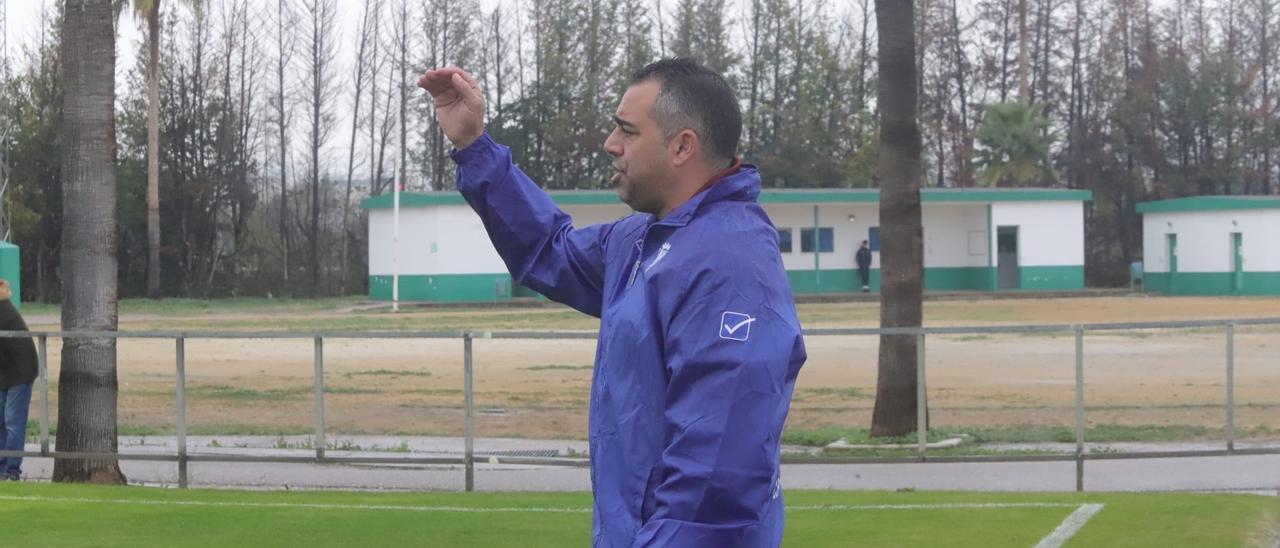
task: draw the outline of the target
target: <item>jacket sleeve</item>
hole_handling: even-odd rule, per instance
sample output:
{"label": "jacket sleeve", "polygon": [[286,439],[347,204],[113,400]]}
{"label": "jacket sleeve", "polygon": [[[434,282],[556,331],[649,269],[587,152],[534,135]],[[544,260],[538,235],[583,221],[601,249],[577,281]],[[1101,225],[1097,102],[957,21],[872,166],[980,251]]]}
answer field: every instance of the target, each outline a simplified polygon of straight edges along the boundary
{"label": "jacket sleeve", "polygon": [[777,527],[768,523],[781,517],[767,513],[777,495],[778,436],[790,397],[788,385],[804,356],[793,304],[775,287],[779,280],[764,268],[742,259],[700,272],[680,296],[680,303],[666,331],[668,381],[664,417],[667,442],[655,472],[659,483],[651,500],[645,499],[641,514],[645,522],[634,538],[633,546],[762,546],[772,544],[771,536]]}
{"label": "jacket sleeve", "polygon": [[512,163],[509,148],[495,143],[486,132],[469,147],[451,153],[457,165],[457,186],[466,200],[481,218],[493,244],[515,281],[582,312],[599,317],[602,309],[606,241],[614,225],[610,223],[575,229],[568,215],[555,206],[550,197]]}

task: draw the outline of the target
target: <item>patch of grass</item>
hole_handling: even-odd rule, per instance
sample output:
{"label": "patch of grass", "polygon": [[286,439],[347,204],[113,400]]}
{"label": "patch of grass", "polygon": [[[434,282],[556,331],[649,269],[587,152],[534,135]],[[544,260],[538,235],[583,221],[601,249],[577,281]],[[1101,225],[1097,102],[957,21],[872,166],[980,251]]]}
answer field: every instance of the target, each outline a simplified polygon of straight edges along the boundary
{"label": "patch of grass", "polygon": [[352,306],[369,301],[367,297],[359,296],[330,298],[243,298],[199,299],[169,298],[159,300],[145,299],[124,299],[119,302],[119,309],[122,314],[143,314],[172,315],[230,313],[277,312],[335,309]]}
{"label": "patch of grass", "polygon": [[[781,438],[782,444],[809,446],[824,446],[843,438],[849,443],[857,445],[868,444],[913,444],[917,442],[917,438],[915,434],[894,437],[872,438],[866,428],[833,428],[814,429],[785,429]],[[927,436],[927,441],[931,443],[942,441],[948,438],[948,434],[940,430],[930,430]]]}
{"label": "patch of grass", "polygon": [[372,376],[393,376],[398,377],[402,376],[425,377],[431,376],[431,372],[426,371],[396,370],[378,369],[377,370],[357,371],[343,374],[348,378],[355,376],[359,376],[363,375]]}
{"label": "patch of grass", "polygon": [[[952,448],[928,449],[926,454],[930,457],[1008,457],[1058,455],[1063,453],[1046,450],[1018,449],[990,449],[974,446],[961,446]],[[914,458],[919,455],[914,447],[901,449],[828,449],[823,451],[821,455],[791,454],[785,456],[787,462],[801,463],[808,459],[828,457],[875,458]]]}
{"label": "patch of grass", "polygon": [[459,389],[410,389],[408,390],[404,390],[400,393],[408,394],[423,395],[459,395],[463,394],[463,390]]}
{"label": "patch of grass", "polygon": [[[1039,426],[1024,425],[1020,426],[993,428],[965,427],[952,427],[929,429],[928,442],[934,442],[962,435],[970,436],[974,443],[1075,443],[1075,429],[1071,427]],[[1222,430],[1192,425],[1144,425],[1140,426],[1107,424],[1086,428],[1085,439],[1090,442],[1162,442],[1216,439],[1222,437]],[[834,428],[788,429],[783,432],[782,439],[783,444],[811,446],[823,446],[842,438],[853,444],[916,444],[916,434],[889,438],[871,438],[867,428]],[[1264,426],[1260,429],[1241,430],[1245,437],[1266,435],[1272,431]]]}
{"label": "patch of grass", "polygon": [[[133,314],[174,316],[220,314],[284,313],[295,311],[338,310],[368,302],[367,296],[349,296],[326,298],[235,298],[201,299],[168,298],[159,300],[145,299],[123,299],[119,301],[119,311],[123,316]],[[58,316],[61,311],[61,305],[57,303],[23,302],[21,311],[24,316],[45,315]]]}
{"label": "patch of grass", "polygon": [[967,342],[984,341],[992,339],[987,335],[963,335],[961,336],[957,336],[951,339],[957,342]]}
{"label": "patch of grass", "polygon": [[863,390],[856,387],[843,387],[839,388],[831,387],[822,387],[818,388],[806,388],[797,390],[803,397],[812,396],[835,396],[847,398],[862,399],[872,398],[872,396],[865,393]]}
{"label": "patch of grass", "polygon": [[595,366],[589,365],[542,365],[519,368],[523,370],[534,371],[561,370],[591,370]]}
{"label": "patch of grass", "polygon": [[194,399],[204,399],[246,401],[294,401],[303,399],[313,391],[309,388],[297,388],[261,390],[223,385],[199,385],[188,389],[188,395]]}
{"label": "patch of grass", "polygon": [[353,387],[339,387],[326,385],[324,389],[326,394],[380,394],[385,393],[381,390]]}
{"label": "patch of grass", "polygon": [[128,329],[148,329],[202,331],[406,331],[454,332],[469,331],[532,330],[594,330],[599,328],[599,320],[571,310],[550,312],[535,309],[510,311],[499,310],[493,313],[479,312],[471,314],[409,313],[401,315],[372,312],[338,316],[237,318],[233,319],[205,318],[177,319],[160,323],[150,322],[133,322]]}
{"label": "patch of grass", "polygon": [[[591,534],[591,493],[449,493],[445,492],[385,493],[376,492],[187,490],[60,484],[21,483],[4,486],[5,494],[14,499],[0,501],[0,516],[21,516],[23,526],[5,529],[6,546],[253,546],[265,543],[280,547],[415,546],[429,538],[432,546],[495,546],[552,547],[589,545]],[[944,493],[905,489],[898,492],[870,491],[788,491],[784,545],[820,548],[840,546],[947,546],[961,548],[1031,547],[1051,533],[1081,503],[1099,503],[1105,505],[1071,540],[1071,546],[1240,547],[1260,538],[1269,541],[1280,506],[1275,498],[1244,495],[1165,493]],[[1064,507],[990,507],[992,503],[1060,504]],[[870,511],[848,506],[893,505],[900,509]],[[423,511],[428,508],[473,508],[471,512]],[[534,508],[560,508],[570,512],[538,512]]]}
{"label": "patch of grass", "polygon": [[[195,436],[226,435],[304,435],[314,433],[314,427],[281,427],[234,423],[224,423],[222,424],[194,424],[188,426],[188,435]],[[131,424],[120,424],[117,428],[118,436],[177,436],[176,428],[171,425],[160,426]],[[26,434],[29,440],[39,439],[39,427],[37,422],[33,420],[28,422]],[[50,423],[49,434],[51,439],[57,434],[57,423]]]}
{"label": "patch of grass", "polygon": [[[1110,424],[1101,424],[1085,429],[1085,440],[1091,442],[1162,442],[1199,440],[1212,438],[1221,434],[1221,430],[1191,425],[1143,425],[1139,426]],[[947,432],[970,434],[976,443],[1043,443],[1048,442],[1071,443],[1076,441],[1075,429],[1071,427],[1033,426],[1026,425],[1003,428],[947,428]]]}
{"label": "patch of grass", "polygon": [[25,317],[40,315],[42,316],[49,315],[55,316],[60,315],[60,305],[51,303],[29,302],[23,302],[21,305],[21,314]]}

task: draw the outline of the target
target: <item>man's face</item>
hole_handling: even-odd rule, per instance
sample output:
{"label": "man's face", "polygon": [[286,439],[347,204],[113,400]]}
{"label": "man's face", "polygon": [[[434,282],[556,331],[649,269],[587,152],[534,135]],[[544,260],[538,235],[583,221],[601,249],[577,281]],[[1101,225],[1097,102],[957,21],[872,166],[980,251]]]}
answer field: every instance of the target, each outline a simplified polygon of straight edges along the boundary
{"label": "man's face", "polygon": [[649,80],[631,86],[625,93],[615,114],[615,127],[605,142],[604,148],[613,158],[613,175],[611,181],[617,186],[620,199],[635,211],[656,214],[662,210],[664,203],[662,198],[671,182],[671,170],[670,153],[661,128],[651,116],[652,107],[661,89],[661,82]]}

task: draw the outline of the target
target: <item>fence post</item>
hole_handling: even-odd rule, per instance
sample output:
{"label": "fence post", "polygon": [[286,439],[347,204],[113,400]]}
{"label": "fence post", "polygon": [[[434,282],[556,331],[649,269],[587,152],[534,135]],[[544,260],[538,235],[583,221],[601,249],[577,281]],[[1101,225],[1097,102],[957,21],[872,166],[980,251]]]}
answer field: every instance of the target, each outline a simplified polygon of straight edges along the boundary
{"label": "fence post", "polygon": [[465,480],[465,490],[469,492],[474,491],[474,409],[473,386],[473,335],[467,332],[464,336],[464,404],[465,422],[464,426],[465,442],[464,456]]}
{"label": "fence post", "polygon": [[323,357],[323,344],[321,336],[314,336],[315,378],[314,382],[315,398],[315,451],[317,460],[323,460],[326,442],[325,437],[324,396]]}
{"label": "fence post", "polygon": [[1226,352],[1227,363],[1226,396],[1227,406],[1226,443],[1228,452],[1234,451],[1235,426],[1234,374],[1234,323],[1227,323],[1226,330],[1227,347]]}
{"label": "fence post", "polygon": [[1075,355],[1075,373],[1076,395],[1075,401],[1076,421],[1076,491],[1084,491],[1084,454],[1085,416],[1083,390],[1084,392],[1084,327],[1078,324],[1075,328],[1075,340],[1076,344]]}
{"label": "fence post", "polygon": [[185,338],[180,335],[176,339],[176,403],[177,425],[178,461],[178,474],[179,488],[188,488],[187,433],[186,405],[185,396]]}
{"label": "fence post", "polygon": [[41,394],[40,423],[40,434],[41,456],[49,456],[49,403],[47,357],[47,335],[41,334],[39,338],[39,354],[38,359]]}
{"label": "fence post", "polygon": [[927,453],[927,431],[928,427],[927,416],[927,399],[925,350],[926,336],[922,330],[917,336],[917,433],[918,443],[917,452],[920,460],[925,461]]}

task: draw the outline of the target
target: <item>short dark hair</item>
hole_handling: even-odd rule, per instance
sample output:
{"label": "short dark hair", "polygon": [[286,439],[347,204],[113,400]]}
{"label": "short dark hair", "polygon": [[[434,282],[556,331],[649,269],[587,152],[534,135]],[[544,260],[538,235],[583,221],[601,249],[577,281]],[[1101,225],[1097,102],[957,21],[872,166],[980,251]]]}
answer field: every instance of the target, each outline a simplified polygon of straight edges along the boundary
{"label": "short dark hair", "polygon": [[635,85],[650,80],[658,80],[662,86],[651,112],[668,140],[684,128],[692,129],[702,141],[710,156],[723,159],[735,158],[742,129],[742,119],[737,97],[724,77],[692,59],[674,57],[660,60],[641,68],[632,75],[631,84]]}

